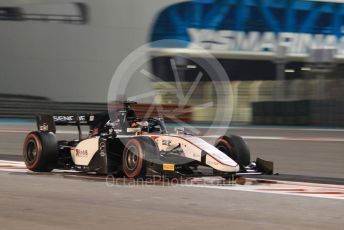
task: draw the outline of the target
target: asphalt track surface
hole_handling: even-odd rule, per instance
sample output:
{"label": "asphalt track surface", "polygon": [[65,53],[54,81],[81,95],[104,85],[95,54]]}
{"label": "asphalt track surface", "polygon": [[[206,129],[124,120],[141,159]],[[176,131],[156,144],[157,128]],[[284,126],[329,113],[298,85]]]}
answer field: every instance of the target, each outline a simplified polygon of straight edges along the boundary
{"label": "asphalt track surface", "polygon": [[[257,187],[231,186],[137,185],[122,183],[109,184],[102,178],[95,178],[73,174],[69,176],[65,173],[37,174],[18,171],[0,171],[0,217],[1,229],[165,229],[232,229],[343,229],[344,197],[344,130],[283,128],[236,127],[230,129],[232,133],[244,136],[251,149],[253,158],[258,156],[275,162],[275,171],[281,174],[277,179],[285,177],[303,180],[318,178],[323,184],[304,184],[278,183],[280,187],[266,185],[258,192],[248,191]],[[16,124],[0,123],[0,160],[21,160],[22,143],[27,130],[34,128],[33,124],[22,123]],[[67,129],[63,132],[60,138],[73,136]],[[319,193],[336,196],[340,199],[329,199]],[[268,187],[271,192],[264,192]],[[298,191],[303,194],[294,195]],[[309,196],[309,192],[317,195]]]}

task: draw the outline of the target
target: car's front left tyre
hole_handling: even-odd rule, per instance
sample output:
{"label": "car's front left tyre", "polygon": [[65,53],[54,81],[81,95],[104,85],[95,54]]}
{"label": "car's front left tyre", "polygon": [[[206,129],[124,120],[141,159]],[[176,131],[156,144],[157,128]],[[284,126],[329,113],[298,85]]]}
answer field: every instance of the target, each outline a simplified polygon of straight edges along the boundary
{"label": "car's front left tyre", "polygon": [[235,161],[242,167],[248,166],[251,162],[250,157],[250,151],[248,146],[242,137],[236,135],[228,134],[226,135],[221,137],[216,140],[215,147],[216,147],[222,152]]}

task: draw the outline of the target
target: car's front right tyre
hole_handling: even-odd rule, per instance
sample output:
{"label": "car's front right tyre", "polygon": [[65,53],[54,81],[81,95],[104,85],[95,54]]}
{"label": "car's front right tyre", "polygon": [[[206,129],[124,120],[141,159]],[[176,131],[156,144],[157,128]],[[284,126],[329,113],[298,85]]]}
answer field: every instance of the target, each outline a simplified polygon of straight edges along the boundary
{"label": "car's front right tyre", "polygon": [[145,179],[146,177],[147,169],[153,161],[157,158],[159,153],[157,147],[155,143],[151,138],[147,137],[135,137],[137,138],[132,138],[127,141],[125,145],[122,156],[122,167],[124,175],[129,178],[133,178],[138,179],[138,178]]}

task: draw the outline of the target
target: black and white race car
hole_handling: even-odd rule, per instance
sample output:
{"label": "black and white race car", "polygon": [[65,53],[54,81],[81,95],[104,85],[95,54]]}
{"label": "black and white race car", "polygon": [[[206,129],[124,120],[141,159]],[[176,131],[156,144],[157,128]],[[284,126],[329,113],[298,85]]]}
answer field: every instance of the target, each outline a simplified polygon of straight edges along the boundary
{"label": "black and white race car", "polygon": [[[173,177],[177,176],[200,175],[199,166],[207,166],[213,169],[211,174],[226,177],[241,174],[272,173],[272,163],[259,159],[255,162],[251,162],[249,148],[241,137],[229,134],[219,137],[214,146],[199,137],[191,135],[179,130],[174,133],[168,133],[165,125],[161,118],[149,118],[145,119],[136,117],[135,112],[131,107],[134,102],[124,102],[122,108],[116,112],[116,119],[110,119],[108,113],[93,115],[83,115],[63,116],[41,115],[37,117],[37,131],[30,132],[25,138],[23,150],[23,154],[27,168],[32,171],[39,172],[49,172],[55,169],[71,169],[86,172],[95,172],[101,174],[108,174],[123,175],[129,178],[144,178],[157,175]],[[79,133],[79,140],[56,140],[56,126],[68,125],[77,126]],[[90,133],[88,137],[82,138],[80,125],[90,125]]]}

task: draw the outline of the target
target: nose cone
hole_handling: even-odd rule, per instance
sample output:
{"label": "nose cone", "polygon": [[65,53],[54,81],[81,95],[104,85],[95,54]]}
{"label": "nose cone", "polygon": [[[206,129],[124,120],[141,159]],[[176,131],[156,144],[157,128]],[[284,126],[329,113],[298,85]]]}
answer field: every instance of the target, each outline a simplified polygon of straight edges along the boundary
{"label": "nose cone", "polygon": [[219,150],[215,147],[211,150],[213,151],[209,151],[206,157],[206,164],[212,167],[217,170],[225,172],[238,172],[240,168],[237,162],[236,162],[225,154]]}

